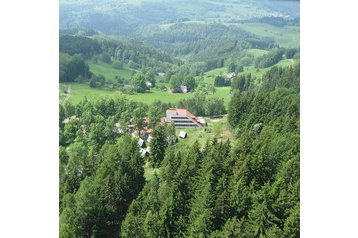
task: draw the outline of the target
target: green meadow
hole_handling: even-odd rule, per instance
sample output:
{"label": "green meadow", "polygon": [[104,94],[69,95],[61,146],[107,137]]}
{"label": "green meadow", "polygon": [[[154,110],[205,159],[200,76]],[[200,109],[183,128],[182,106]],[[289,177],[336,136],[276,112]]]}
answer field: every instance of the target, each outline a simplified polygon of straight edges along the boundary
{"label": "green meadow", "polygon": [[[176,134],[178,138],[179,145],[192,145],[195,141],[199,141],[200,146],[204,147],[206,142],[216,138],[220,141],[225,141],[229,139],[233,141],[234,137],[227,121],[227,116],[225,115],[219,118],[215,118],[205,117],[206,123],[207,121],[207,126],[204,128],[195,127],[195,128],[176,128]],[[185,131],[187,134],[187,138],[179,138],[180,131]]]}
{"label": "green meadow", "polygon": [[297,48],[300,44],[300,30],[299,26],[289,26],[279,27],[264,23],[236,23],[234,24],[238,26],[249,32],[253,33],[253,34],[265,37],[270,37],[274,39],[280,46],[285,47]]}
{"label": "green meadow", "polygon": [[[152,88],[149,92],[145,93],[125,94],[119,91],[110,91],[102,89],[97,89],[89,87],[88,83],[72,83],[70,84],[62,84],[65,85],[71,85],[71,93],[68,99],[68,101],[74,104],[77,104],[86,97],[89,100],[96,100],[100,98],[112,98],[119,97],[123,96],[130,100],[141,102],[148,104],[150,104],[157,100],[164,102],[171,103],[176,103],[182,99],[193,97],[193,93],[181,94],[183,93],[173,93],[166,91],[161,91],[160,89]],[[227,106],[229,102],[230,98],[230,87],[223,87],[217,88],[215,94],[211,94],[207,95],[208,98],[215,97],[220,97],[224,98],[225,105]]]}
{"label": "green meadow", "polygon": [[[163,91],[157,88],[153,88],[146,93],[124,94],[118,90],[98,89],[89,87],[88,81],[81,83],[71,83],[61,84],[67,87],[71,86],[70,94],[65,97],[62,96],[63,100],[67,100],[72,103],[77,104],[86,97],[89,100],[96,100],[100,98],[112,98],[124,96],[130,100],[141,102],[148,104],[150,104],[157,100],[174,104],[183,99],[189,98],[193,96],[193,93],[181,94],[183,93],[172,93],[168,91]],[[125,66],[122,70],[115,69],[109,64],[102,63],[94,64],[93,62],[89,62],[90,70],[97,75],[99,74],[104,75],[107,81],[112,81],[116,75],[129,79],[134,71],[134,70],[129,69]],[[225,105],[227,108],[230,100],[230,87],[216,87],[216,93],[207,95],[207,98],[217,97],[224,98]],[[226,72],[226,68],[222,67],[207,72],[203,75],[205,83],[214,84],[214,76],[221,75]],[[251,73],[255,78],[260,78],[271,68],[257,69],[252,66],[244,67],[244,72],[238,74],[242,74]],[[289,59],[284,59],[274,66],[285,66],[294,64],[297,60]],[[268,52],[264,50],[251,49],[246,52],[252,54],[258,57]],[[158,85],[162,85],[168,87],[168,83],[158,83]]]}
{"label": "green meadow", "polygon": [[136,71],[132,69],[129,69],[127,65],[123,65],[123,69],[117,69],[113,68],[111,64],[109,64],[101,62],[96,63],[96,64],[91,61],[89,61],[87,62],[90,68],[90,71],[97,75],[103,75],[106,79],[107,81],[111,81],[115,79],[115,76],[120,76],[127,79],[130,79],[133,73],[137,72]]}

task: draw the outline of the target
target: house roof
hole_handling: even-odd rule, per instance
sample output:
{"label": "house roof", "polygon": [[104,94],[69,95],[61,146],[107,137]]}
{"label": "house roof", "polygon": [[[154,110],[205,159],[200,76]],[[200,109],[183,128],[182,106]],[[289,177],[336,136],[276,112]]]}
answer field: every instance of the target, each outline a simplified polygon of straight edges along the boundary
{"label": "house roof", "polygon": [[188,111],[189,110],[178,108],[170,108],[166,111],[169,112],[167,111],[172,112],[176,112],[176,113],[181,115],[185,115],[192,118],[197,118],[192,114]]}
{"label": "house roof", "polygon": [[179,137],[184,138],[186,137],[187,133],[184,131],[180,131]]}
{"label": "house roof", "polygon": [[138,141],[138,144],[141,148],[144,144],[144,140],[140,138]]}

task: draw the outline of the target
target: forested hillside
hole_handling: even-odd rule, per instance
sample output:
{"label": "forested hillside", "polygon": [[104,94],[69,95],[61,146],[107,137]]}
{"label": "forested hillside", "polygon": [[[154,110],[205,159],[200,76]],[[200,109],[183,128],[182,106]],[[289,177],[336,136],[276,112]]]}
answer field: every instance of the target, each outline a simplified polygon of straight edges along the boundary
{"label": "forested hillside", "polygon": [[88,0],[84,1],[72,0],[60,0],[60,28],[83,28],[96,30],[111,35],[130,35],[143,25],[148,26],[152,24],[169,23],[188,21],[203,21],[212,23],[223,22],[231,22],[235,20],[240,20],[249,19],[257,17],[268,17],[272,16],[277,17],[294,18],[299,16],[299,2],[291,1],[288,4],[283,1],[241,0],[236,1],[226,0],[200,0],[195,1],[189,0],[178,0],[174,1],[160,0],[137,0],[133,1],[125,0],[118,1],[112,0],[103,1],[97,0]]}
{"label": "forested hillside", "polygon": [[[123,126],[131,121],[138,128],[145,127],[141,120],[145,116],[150,116],[152,123],[158,121],[164,109],[171,106],[159,102],[149,108],[145,105],[124,99],[99,101],[94,104],[86,100],[76,106],[69,104],[60,107],[60,237],[299,237],[299,64],[294,67],[274,68],[267,72],[262,79],[262,86],[253,86],[246,90],[236,89],[229,106],[228,121],[236,138],[234,142],[211,140],[202,145],[197,142],[192,145],[176,144],[168,144],[158,145],[164,156],[152,165],[161,169],[149,182],[145,182],[143,169],[146,159],[141,157],[138,149],[137,140],[116,131],[115,123],[120,122]],[[160,142],[165,138],[159,131],[152,135]],[[289,76],[294,81],[285,83]]]}
{"label": "forested hillside", "polygon": [[175,24],[170,24],[164,28],[159,26],[147,27],[142,27],[145,29],[139,30],[137,34],[142,36],[145,43],[153,47],[158,48],[170,53],[175,56],[184,56],[189,55],[192,61],[205,61],[209,57],[212,59],[217,59],[217,57],[226,58],[230,56],[236,55],[244,49],[252,48],[263,49],[271,49],[274,45],[274,41],[270,39],[264,39],[249,33],[240,28],[233,26],[226,26],[222,24],[183,23],[179,23]]}
{"label": "forested hillside", "polygon": [[[60,0],[59,69],[60,95],[59,114],[59,199],[60,237],[126,237],[130,238],[179,237],[241,237],[245,238],[282,237],[300,238],[300,86],[299,1],[203,0],[192,1],[142,0],[130,1]],[[196,122],[187,129],[165,119],[168,108],[186,113],[175,117]]]}

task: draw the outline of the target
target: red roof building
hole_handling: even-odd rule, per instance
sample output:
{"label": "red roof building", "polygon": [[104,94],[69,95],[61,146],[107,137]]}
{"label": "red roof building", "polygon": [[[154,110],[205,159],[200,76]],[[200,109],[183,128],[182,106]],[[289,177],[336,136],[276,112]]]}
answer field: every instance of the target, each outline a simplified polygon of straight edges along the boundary
{"label": "red roof building", "polygon": [[173,108],[169,108],[166,112],[166,122],[170,123],[174,123],[175,127],[178,128],[186,128],[199,127],[203,127],[204,125],[198,121],[197,117],[196,117],[186,109]]}

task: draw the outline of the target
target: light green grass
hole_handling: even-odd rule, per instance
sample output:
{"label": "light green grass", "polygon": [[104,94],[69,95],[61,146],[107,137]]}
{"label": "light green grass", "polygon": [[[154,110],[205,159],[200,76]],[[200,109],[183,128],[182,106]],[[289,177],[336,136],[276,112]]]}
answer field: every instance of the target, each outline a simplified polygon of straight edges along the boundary
{"label": "light green grass", "polygon": [[234,137],[231,132],[231,131],[227,122],[227,117],[226,115],[221,118],[212,118],[204,117],[207,123],[207,127],[203,128],[176,128],[176,134],[178,137],[181,130],[187,132],[187,138],[183,139],[179,137],[179,144],[189,145],[193,145],[194,141],[198,141],[202,148],[208,140],[212,140],[215,136],[219,141],[225,141],[228,139],[233,142]]}
{"label": "light green grass", "polygon": [[289,66],[294,64],[298,62],[298,60],[292,59],[284,59],[282,60],[275,65],[276,66]]}
{"label": "light green grass", "polygon": [[251,55],[255,58],[257,58],[266,54],[270,51],[266,50],[258,49],[245,49],[247,50],[243,50],[242,53],[246,55]]}
{"label": "light green grass", "polygon": [[236,23],[234,24],[242,28],[247,31],[260,36],[267,37],[272,37],[280,46],[296,48],[300,46],[300,27],[298,26],[291,26],[279,27],[268,24],[262,23]]}
{"label": "light green grass", "polygon": [[[119,91],[109,91],[100,89],[90,88],[87,83],[71,83],[71,94],[68,100],[72,103],[77,104],[86,97],[89,100],[97,100],[100,98],[113,98],[123,96],[125,96],[127,99],[145,103],[150,104],[157,100],[168,103],[177,103],[179,100],[192,97],[194,93],[181,94],[183,93],[174,93],[158,90],[160,89],[152,89],[147,93],[137,93],[132,95],[124,94]],[[216,97],[220,97],[224,98],[225,105],[227,106],[229,102],[230,98],[230,87],[223,87],[221,88],[216,88],[216,93],[208,95],[207,98]]]}
{"label": "light green grass", "polygon": [[133,72],[135,72],[134,70],[130,69],[125,65],[124,65],[123,69],[118,70],[118,69],[113,68],[111,64],[102,63],[102,62],[95,64],[93,62],[89,61],[88,64],[90,68],[90,71],[94,73],[96,75],[103,75],[106,79],[107,81],[111,81],[115,79],[115,76],[120,76],[124,78],[129,79],[131,78]]}
{"label": "light green grass", "polygon": [[153,177],[155,173],[156,172],[159,176],[160,172],[160,168],[154,168],[150,167],[149,163],[147,161],[146,164],[144,166],[144,176],[146,180],[146,181],[150,181]]}
{"label": "light green grass", "polygon": [[[123,96],[125,96],[127,99],[145,103],[150,104],[157,100],[168,103],[172,103],[174,104],[183,99],[190,98],[193,96],[193,93],[181,94],[183,93],[173,93],[166,91],[162,91],[159,89],[152,89],[146,93],[137,93],[132,95],[124,94],[119,91],[107,91],[109,90],[90,88],[88,83],[71,83],[71,93],[67,100],[75,104],[79,103],[82,99],[83,100],[86,96],[88,100],[97,100],[100,98],[113,98]],[[224,104],[227,109],[230,99],[230,93],[231,87],[216,87],[216,93],[207,95],[207,98],[217,97],[224,98]],[[204,74],[204,81],[207,83],[213,84],[216,75],[220,75],[226,72],[226,68],[224,66],[223,68],[219,68],[209,71]],[[243,74],[250,73],[258,79],[262,77],[271,67],[262,69],[256,69],[252,66],[245,68],[244,72],[238,74]],[[291,65],[299,61],[290,59],[282,59],[279,63],[273,66],[286,66]],[[162,83],[162,85],[167,85],[166,83]]]}

